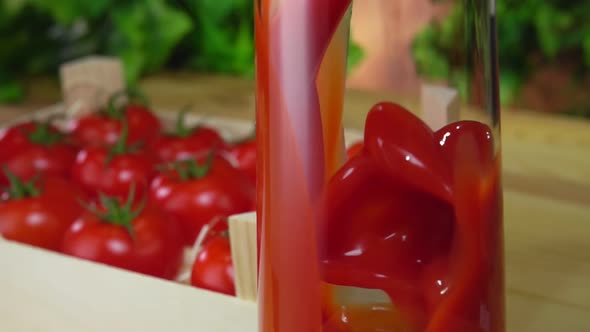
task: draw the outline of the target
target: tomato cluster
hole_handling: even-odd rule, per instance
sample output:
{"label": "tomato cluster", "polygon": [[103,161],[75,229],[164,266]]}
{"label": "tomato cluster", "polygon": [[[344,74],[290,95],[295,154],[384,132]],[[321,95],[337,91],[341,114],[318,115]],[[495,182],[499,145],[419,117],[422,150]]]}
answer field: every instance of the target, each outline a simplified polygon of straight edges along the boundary
{"label": "tomato cluster", "polygon": [[[256,150],[253,137],[238,143],[227,142],[215,129],[204,126],[189,127],[184,123],[185,112],[181,112],[174,132],[164,132],[164,126],[138,94],[127,92],[113,96],[107,107],[74,120],[63,131],[53,124],[54,118],[18,124],[0,131],[0,235],[4,238],[112,266],[167,279],[173,279],[179,271],[184,247],[193,245],[203,226],[215,220],[224,219],[229,215],[253,210],[255,205]],[[222,230],[203,244],[193,270],[193,285],[233,295],[233,273],[225,223]]]}

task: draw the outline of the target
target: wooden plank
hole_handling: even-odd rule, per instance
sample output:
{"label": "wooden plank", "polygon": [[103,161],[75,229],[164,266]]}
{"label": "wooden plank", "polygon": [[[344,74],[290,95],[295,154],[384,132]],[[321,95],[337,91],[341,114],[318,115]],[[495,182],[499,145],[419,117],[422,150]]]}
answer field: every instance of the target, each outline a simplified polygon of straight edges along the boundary
{"label": "wooden plank", "polygon": [[442,86],[437,86],[426,84],[421,85],[421,113],[423,121],[429,125],[434,131],[438,130],[446,125],[460,120],[460,101],[458,91],[455,89],[449,88]]}
{"label": "wooden plank", "polygon": [[107,101],[113,94],[122,90],[125,88],[125,83],[122,63],[118,58],[102,56],[89,56],[63,64],[60,68],[60,78],[64,103],[70,116],[95,110],[106,105]]}
{"label": "wooden plank", "polygon": [[257,309],[255,303],[141,275],[5,241],[0,243],[0,315],[0,327],[1,331],[20,332],[42,331],[47,332],[127,332],[131,331],[154,332],[170,331],[181,332],[207,331],[224,332],[242,331],[247,332],[257,332]]}
{"label": "wooden plank", "polygon": [[564,329],[570,332],[590,332],[590,290],[587,286],[590,274],[590,207],[586,205],[550,199],[527,193],[509,192],[505,192],[505,230],[507,293],[507,313],[508,331],[529,332],[554,331]]}
{"label": "wooden plank", "polygon": [[233,263],[235,284],[237,297],[249,301],[256,301],[257,295],[257,237],[256,212],[251,212],[232,216],[228,219]]}
{"label": "wooden plank", "polygon": [[590,288],[584,286],[590,278],[590,219],[587,206],[574,203],[563,202],[523,193],[507,192],[505,196],[505,223],[506,267],[508,274],[508,284],[509,288],[541,296],[552,302],[584,307],[590,312]]}

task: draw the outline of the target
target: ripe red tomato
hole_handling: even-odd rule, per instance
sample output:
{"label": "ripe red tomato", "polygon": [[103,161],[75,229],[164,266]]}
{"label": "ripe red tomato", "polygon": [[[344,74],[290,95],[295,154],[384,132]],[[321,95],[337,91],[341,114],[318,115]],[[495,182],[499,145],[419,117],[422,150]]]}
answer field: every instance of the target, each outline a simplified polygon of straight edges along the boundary
{"label": "ripe red tomato", "polygon": [[[221,217],[210,221],[207,225],[209,228],[204,235],[203,240],[202,238],[201,246],[208,242],[211,239],[216,238],[220,236],[229,236],[229,227],[228,218]],[[203,232],[203,229],[200,231]]]}
{"label": "ripe red tomato", "polygon": [[150,193],[150,201],[182,224],[187,245],[192,245],[203,226],[218,217],[226,217],[233,214],[245,212],[252,210],[255,193],[255,188],[243,174],[223,158],[217,156],[200,159],[200,165],[193,159],[176,163],[176,169],[161,174],[155,177],[151,184]]}
{"label": "ripe red tomato", "polygon": [[[30,179],[37,174],[41,174],[68,178],[70,169],[74,161],[77,151],[75,147],[66,142],[66,136],[55,127],[50,124],[51,119],[46,122],[28,122],[7,129],[0,132],[0,162],[4,165],[18,177],[25,180]],[[4,173],[0,173],[0,184],[7,184],[8,180],[4,175]]]}
{"label": "ripe red tomato", "polygon": [[85,198],[83,192],[75,185],[61,178],[55,177],[46,177],[34,182],[24,183],[13,177],[11,188],[4,192],[3,198],[0,202],[0,234],[7,239],[16,241],[39,247],[57,251],[60,247],[63,236],[70,225],[84,210],[77,200]]}
{"label": "ripe red tomato", "polygon": [[197,159],[205,156],[213,149],[220,149],[225,147],[225,142],[216,130],[205,126],[199,126],[192,128],[185,127],[185,116],[186,112],[181,112],[178,118],[176,126],[176,130],[172,133],[163,134],[156,139],[153,144],[153,149],[161,161],[168,162],[173,162],[186,159]]}
{"label": "ripe red tomato", "polygon": [[152,177],[156,172],[155,168],[156,162],[155,158],[145,150],[137,150],[124,144],[126,135],[124,132],[115,145],[111,148],[101,147],[89,147],[84,149],[79,152],[72,168],[72,177],[74,181],[78,183],[86,190],[91,193],[103,193],[112,196],[123,198],[127,197],[130,191],[131,186],[134,185],[138,192],[143,195],[147,190],[150,181]]}
{"label": "ripe red tomato", "polygon": [[129,103],[120,107],[115,107],[114,104],[115,99],[125,94],[117,94],[111,101],[108,108],[106,110],[90,114],[75,121],[71,124],[72,136],[77,143],[82,146],[105,146],[115,144],[121,135],[122,129],[122,122],[125,121],[128,126],[128,142],[131,144],[147,144],[152,141],[159,135],[161,128],[161,124],[159,120],[148,107],[143,104],[132,99]]}
{"label": "ripe red tomato", "polygon": [[[30,147],[32,144],[27,136],[30,133],[34,131],[37,126],[34,122],[27,122],[8,128],[0,129],[0,161],[3,161],[19,152],[21,150],[26,147]],[[50,131],[52,132],[57,131],[57,129],[51,127]]]}
{"label": "ripe red tomato", "polygon": [[234,271],[232,260],[230,244],[228,238],[223,236],[218,236],[206,242],[197,256],[193,265],[191,276],[191,284],[197,287],[221,293],[228,295],[235,296]]}
{"label": "ripe red tomato", "polygon": [[116,118],[112,118],[100,113],[92,113],[74,121],[71,130],[74,141],[81,146],[104,146],[114,144],[118,138],[121,128],[121,121]]}
{"label": "ripe red tomato", "polygon": [[65,235],[62,247],[62,252],[76,257],[136,272],[166,279],[173,279],[178,272],[182,261],[182,253],[183,249],[176,224],[165,219],[162,214],[154,209],[138,207],[134,209],[130,203],[133,199],[129,198],[125,205],[120,204],[117,199],[102,197],[101,211],[88,211],[72,224]]}
{"label": "ripe red tomato", "polygon": [[256,151],[256,139],[250,139],[231,146],[227,149],[228,154],[233,161],[235,161],[237,168],[244,172],[252,182],[252,183],[256,184],[256,170],[257,166]]}

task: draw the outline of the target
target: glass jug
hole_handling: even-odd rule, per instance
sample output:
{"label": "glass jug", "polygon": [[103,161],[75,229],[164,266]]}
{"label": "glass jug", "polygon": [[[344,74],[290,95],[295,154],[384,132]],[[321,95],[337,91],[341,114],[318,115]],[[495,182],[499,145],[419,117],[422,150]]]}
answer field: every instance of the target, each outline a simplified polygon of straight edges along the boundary
{"label": "glass jug", "polygon": [[[419,87],[412,89],[392,88],[390,100],[377,100],[371,109],[353,111],[366,113],[363,138],[353,145],[346,141],[342,122],[345,94],[350,22],[353,5],[350,0],[255,0],[257,137],[259,142],[258,179],[259,291],[260,332],[363,332],[376,331],[409,332],[504,332],[504,295],[498,85],[494,0],[465,0],[456,2],[452,15],[458,15],[452,36],[462,47],[453,51],[454,72],[444,77],[419,75]],[[414,66],[419,73],[429,66],[430,55],[417,53]]]}

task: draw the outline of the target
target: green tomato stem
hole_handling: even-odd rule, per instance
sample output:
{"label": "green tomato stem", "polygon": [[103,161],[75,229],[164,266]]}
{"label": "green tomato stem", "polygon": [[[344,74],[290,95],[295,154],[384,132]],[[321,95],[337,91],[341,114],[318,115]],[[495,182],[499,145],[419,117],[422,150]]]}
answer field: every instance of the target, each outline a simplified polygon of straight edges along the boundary
{"label": "green tomato stem", "polygon": [[51,146],[61,142],[65,139],[65,135],[61,133],[51,131],[51,124],[57,119],[63,118],[65,114],[52,114],[47,120],[40,122],[35,121],[35,130],[29,134],[27,136],[30,142],[41,145],[47,146]]}
{"label": "green tomato stem", "polygon": [[100,193],[99,196],[99,202],[106,211],[102,212],[95,208],[85,203],[81,202],[82,206],[96,216],[103,222],[122,227],[124,228],[133,240],[135,240],[136,236],[135,230],[133,226],[133,222],[143,211],[145,207],[145,196],[135,209],[133,209],[133,204],[135,200],[135,185],[133,184],[130,189],[127,199],[122,206],[116,198]]}
{"label": "green tomato stem", "polygon": [[4,173],[9,181],[9,186],[8,191],[10,199],[20,199],[38,197],[41,193],[41,191],[36,185],[37,180],[40,178],[40,173],[36,174],[32,179],[26,182],[18,178],[6,165],[2,167]]}

